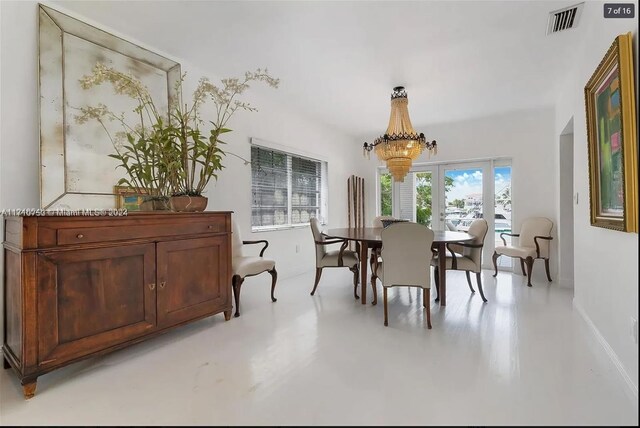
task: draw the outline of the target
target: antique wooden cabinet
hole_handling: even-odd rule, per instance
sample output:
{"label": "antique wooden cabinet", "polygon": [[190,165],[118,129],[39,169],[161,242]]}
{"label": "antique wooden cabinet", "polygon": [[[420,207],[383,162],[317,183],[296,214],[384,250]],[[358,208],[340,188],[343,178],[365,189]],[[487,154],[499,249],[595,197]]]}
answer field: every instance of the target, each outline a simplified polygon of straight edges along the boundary
{"label": "antique wooden cabinet", "polygon": [[5,216],[4,263],[4,367],[14,369],[20,377],[26,399],[34,395],[38,376],[82,359],[122,348],[191,321],[223,312],[226,320],[231,318],[231,212],[175,213],[152,212],[131,214],[121,217],[99,216]]}

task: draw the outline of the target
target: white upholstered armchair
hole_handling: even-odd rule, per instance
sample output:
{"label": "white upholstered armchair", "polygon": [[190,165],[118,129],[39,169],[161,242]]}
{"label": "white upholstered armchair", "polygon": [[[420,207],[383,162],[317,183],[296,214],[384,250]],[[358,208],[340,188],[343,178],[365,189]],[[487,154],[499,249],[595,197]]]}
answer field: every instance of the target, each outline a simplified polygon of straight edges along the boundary
{"label": "white upholstered armchair", "polygon": [[[314,240],[316,257],[316,273],[314,286],[310,294],[314,295],[321,277],[322,271],[325,268],[347,267],[353,272],[354,294],[355,299],[359,299],[357,292],[359,265],[358,257],[356,253],[347,249],[348,241],[341,239],[328,239],[321,232],[319,223],[316,218],[310,218],[310,225]],[[332,244],[338,243],[342,244],[339,250],[335,250],[327,251],[326,246]]]}
{"label": "white upholstered armchair", "polygon": [[[553,223],[550,219],[543,217],[534,217],[524,220],[519,234],[501,233],[500,236],[503,242],[504,246],[497,246],[493,255],[493,261],[495,272],[493,276],[496,277],[498,272],[497,265],[497,259],[502,255],[514,258],[519,258],[523,275],[525,275],[525,263],[527,268],[526,274],[528,279],[527,286],[532,287],[531,278],[534,259],[543,259],[545,262],[546,275],[549,282],[552,281],[550,274],[549,266],[550,240],[554,239],[550,235],[553,227]],[[504,235],[518,238],[518,243],[514,245],[507,245]]]}
{"label": "white upholstered armchair", "polygon": [[390,225],[381,232],[382,247],[381,252],[382,263],[380,263],[371,283],[375,284],[376,276],[380,278],[383,286],[384,316],[384,326],[388,325],[387,287],[406,286],[419,287],[423,289],[423,306],[426,310],[427,326],[431,330],[430,307],[430,288],[431,284],[430,263],[432,256],[431,248],[434,237],[433,231],[427,227],[416,223],[405,222]]}
{"label": "white upholstered armchair", "polygon": [[[242,241],[239,228],[235,221],[232,239],[232,272],[233,270],[232,283],[236,310],[234,316],[239,318],[239,306],[241,285],[246,277],[257,275],[267,271],[272,277],[271,294],[271,298],[273,302],[277,301],[274,294],[277,278],[277,272],[275,268],[275,261],[263,257],[264,253],[268,246],[268,241],[264,240],[250,241]],[[260,252],[259,256],[244,256],[242,249],[244,245],[251,245],[254,244],[263,244],[264,246]]]}
{"label": "white upholstered armchair", "polygon": [[[476,238],[471,242],[467,243],[447,244],[448,253],[447,251],[445,262],[446,270],[456,270],[465,271],[468,284],[471,292],[476,293],[471,283],[470,272],[476,273],[476,279],[482,300],[487,302],[483,291],[481,277],[481,268],[482,250],[488,229],[487,221],[483,219],[476,219],[471,224],[468,230],[469,234]],[[438,260],[432,259],[431,264],[435,269],[434,274],[436,289],[438,289],[439,267]]]}

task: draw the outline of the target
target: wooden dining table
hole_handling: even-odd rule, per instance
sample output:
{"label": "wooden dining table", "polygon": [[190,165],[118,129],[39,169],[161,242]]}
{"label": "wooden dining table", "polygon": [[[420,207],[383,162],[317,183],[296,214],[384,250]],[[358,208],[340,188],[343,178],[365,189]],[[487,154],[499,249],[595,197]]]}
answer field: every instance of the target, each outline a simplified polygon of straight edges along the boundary
{"label": "wooden dining table", "polygon": [[[382,244],[381,233],[384,228],[363,227],[365,228],[340,228],[330,229],[323,233],[328,237],[342,239],[359,243],[360,250],[359,255],[360,265],[361,287],[361,303],[366,305],[366,292],[368,281],[368,274],[367,270],[368,258],[368,250],[371,248],[379,248]],[[438,253],[439,288],[438,293],[440,305],[445,307],[446,303],[446,245],[449,243],[459,243],[473,241],[475,237],[465,232],[447,231],[434,230],[434,235],[433,248],[437,249]]]}

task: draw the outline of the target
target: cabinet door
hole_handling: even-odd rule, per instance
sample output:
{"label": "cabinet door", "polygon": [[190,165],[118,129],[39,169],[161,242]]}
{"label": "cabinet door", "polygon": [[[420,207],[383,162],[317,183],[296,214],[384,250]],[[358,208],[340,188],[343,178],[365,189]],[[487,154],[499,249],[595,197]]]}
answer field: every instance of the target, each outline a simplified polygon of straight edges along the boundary
{"label": "cabinet door", "polygon": [[106,248],[43,252],[38,255],[37,267],[38,273],[38,353],[40,365],[53,365],[109,347],[147,333],[155,327],[156,321],[155,260],[155,244],[140,244]]}
{"label": "cabinet door", "polygon": [[228,237],[225,235],[213,237],[157,243],[158,285],[158,324],[163,327],[176,324],[209,314],[231,309],[230,291],[231,287],[228,262]]}

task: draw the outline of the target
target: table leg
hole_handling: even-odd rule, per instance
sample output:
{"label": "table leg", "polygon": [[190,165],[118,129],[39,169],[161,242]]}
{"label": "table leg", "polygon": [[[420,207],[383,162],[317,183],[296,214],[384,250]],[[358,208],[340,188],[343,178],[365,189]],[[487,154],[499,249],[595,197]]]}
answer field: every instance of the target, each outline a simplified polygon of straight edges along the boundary
{"label": "table leg", "polygon": [[439,288],[440,306],[446,306],[446,244],[447,243],[443,242],[438,244],[439,280]]}
{"label": "table leg", "polygon": [[361,291],[361,303],[366,305],[366,293],[368,282],[367,278],[368,274],[367,270],[368,260],[368,245],[366,241],[362,241],[364,242],[360,242],[360,257]]}

